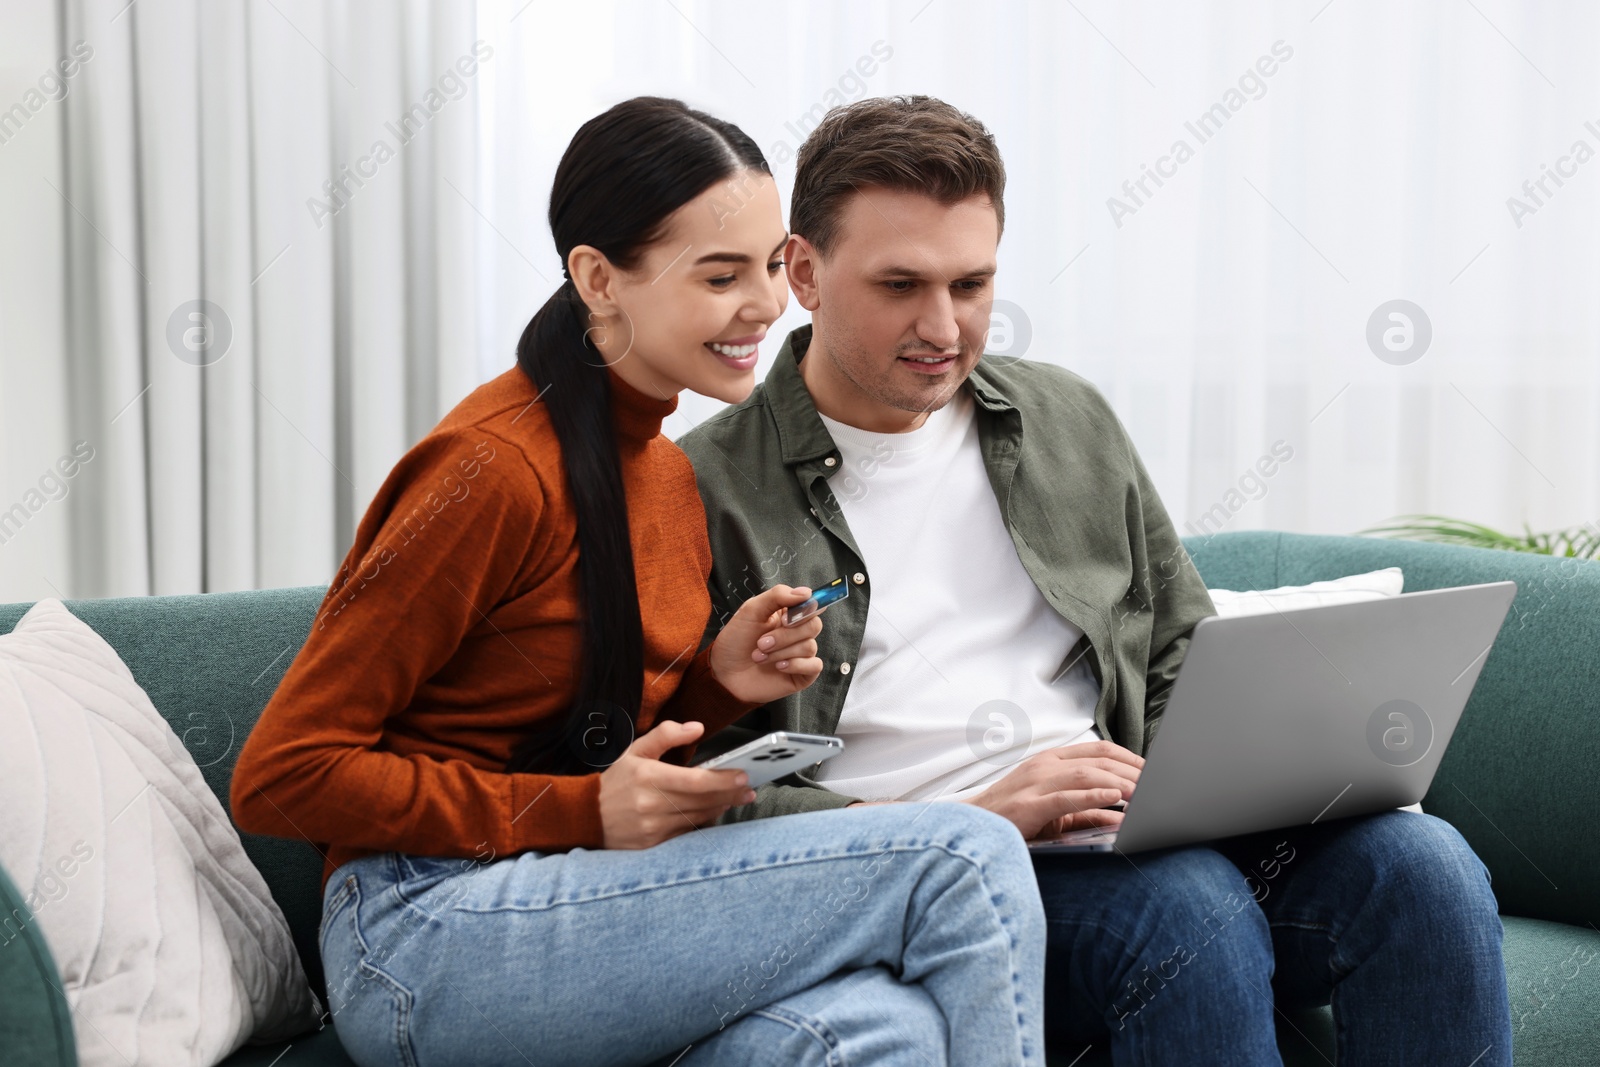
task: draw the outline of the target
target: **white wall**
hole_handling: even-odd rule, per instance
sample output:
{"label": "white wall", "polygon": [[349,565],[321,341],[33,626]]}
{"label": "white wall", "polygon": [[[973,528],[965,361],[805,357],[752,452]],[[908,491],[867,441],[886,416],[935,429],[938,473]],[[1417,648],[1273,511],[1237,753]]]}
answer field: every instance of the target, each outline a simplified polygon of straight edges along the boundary
{"label": "white wall", "polygon": [[0,150],[0,519],[13,506],[43,502],[36,513],[29,513],[24,527],[0,545],[0,600],[47,596],[69,581],[71,495],[78,479],[66,482],[67,496],[58,500],[48,498],[60,493],[55,480],[40,481],[74,445],[65,423],[68,384],[61,354],[65,348],[63,212],[70,209],[63,199],[61,105],[46,99],[38,84],[58,59],[56,15],[52,5],[14,0],[0,0],[0,110],[20,105],[29,113],[19,128],[6,124]]}

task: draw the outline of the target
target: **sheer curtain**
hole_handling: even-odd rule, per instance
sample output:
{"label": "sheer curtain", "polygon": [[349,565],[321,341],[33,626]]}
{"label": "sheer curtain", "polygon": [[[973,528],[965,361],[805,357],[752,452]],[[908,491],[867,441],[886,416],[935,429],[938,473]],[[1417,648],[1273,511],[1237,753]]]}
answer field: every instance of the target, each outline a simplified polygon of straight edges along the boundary
{"label": "sheer curtain", "polygon": [[[0,599],[213,590],[329,581],[364,506],[398,456],[471,387],[512,365],[515,337],[560,276],[543,217],[555,162],[578,123],[639,92],[678,96],[739,123],[763,146],[786,193],[798,144],[825,107],[869,94],[934,93],[977,115],[996,132],[1011,175],[991,350],[1061,364],[1101,387],[1129,428],[1175,520],[1187,533],[1252,527],[1344,534],[1404,512],[1434,511],[1517,530],[1600,522],[1600,315],[1595,314],[1600,76],[1592,59],[1600,13],[1586,5],[1478,0],[1390,5],[1351,0],[1215,4],[910,0],[791,4],[722,0],[377,2],[2,0],[8,34],[0,49],[0,108],[11,106],[81,39],[94,54],[16,130],[0,122],[0,382],[0,511],[22,503],[26,525],[1,527]],[[233,338],[217,359],[215,321],[189,319],[195,299],[222,309]],[[679,434],[720,406],[688,395],[666,429]],[[82,440],[95,450],[73,477],[40,482]],[[793,305],[774,333],[805,321]]]}
{"label": "sheer curtain", "polygon": [[395,460],[476,382],[476,84],[495,57],[476,43],[474,10],[460,3],[150,0],[61,0],[55,3],[6,3],[6,82],[0,98],[25,110],[0,129],[0,191],[5,199],[0,375],[4,483],[0,485],[0,599],[176,593],[326,583],[351,539],[355,522]]}
{"label": "sheer curtain", "polygon": [[[946,0],[772,5],[706,0],[589,5],[552,16],[545,4],[484,0],[485,24],[509,22],[516,62],[497,67],[481,157],[496,218],[528,241],[534,262],[554,261],[540,221],[549,178],[570,130],[615,99],[646,92],[677,95],[738,122],[766,149],[785,192],[793,179],[793,150],[821,107],[870,94],[933,93],[977,115],[996,133],[1008,166],[1007,219],[991,348],[1066,366],[1102,388],[1130,430],[1175,520],[1187,532],[1258,528],[1345,534],[1405,512],[1434,511],[1513,529],[1576,525],[1600,519],[1600,244],[1596,244],[1600,162],[1574,161],[1576,140],[1600,152],[1599,11],[1589,5],[1454,0],[1393,5],[1356,0],[1136,5],[1090,0],[956,4]],[[530,272],[504,257],[496,307],[508,309]],[[683,431],[718,405],[687,397],[669,429]],[[486,328],[502,353],[520,324],[521,309]],[[1385,306],[1402,299],[1422,309],[1396,321]],[[1548,168],[1575,174],[1532,189]],[[792,307],[780,329],[805,321]]]}

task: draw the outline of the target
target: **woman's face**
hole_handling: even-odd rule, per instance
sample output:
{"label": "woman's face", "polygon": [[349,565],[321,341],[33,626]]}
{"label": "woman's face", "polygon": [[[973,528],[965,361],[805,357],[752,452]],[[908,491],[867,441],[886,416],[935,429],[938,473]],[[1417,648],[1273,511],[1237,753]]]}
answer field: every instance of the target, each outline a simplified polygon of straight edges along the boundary
{"label": "woman's face", "polygon": [[619,376],[642,392],[666,398],[686,389],[733,404],[753,391],[759,344],[787,306],[788,288],[781,256],[787,240],[776,184],[770,175],[754,170],[743,170],[711,187],[672,214],[662,237],[648,248],[634,271],[606,267],[585,277],[603,277],[603,295],[583,293],[590,306],[607,308],[591,314],[590,339]]}

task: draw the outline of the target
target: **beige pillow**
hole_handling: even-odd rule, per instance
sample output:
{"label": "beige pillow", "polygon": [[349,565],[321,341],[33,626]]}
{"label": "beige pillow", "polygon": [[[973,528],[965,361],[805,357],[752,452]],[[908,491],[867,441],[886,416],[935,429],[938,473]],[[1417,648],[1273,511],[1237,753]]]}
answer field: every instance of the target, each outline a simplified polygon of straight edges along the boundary
{"label": "beige pillow", "polygon": [[36,603],[9,634],[0,636],[0,739],[0,861],[24,895],[54,958],[70,1006],[80,1063],[85,1067],[219,1063],[249,1039],[275,1040],[314,1028],[321,1009],[305,977],[286,922],[228,819],[186,749],[112,648],[60,602],[52,599]]}

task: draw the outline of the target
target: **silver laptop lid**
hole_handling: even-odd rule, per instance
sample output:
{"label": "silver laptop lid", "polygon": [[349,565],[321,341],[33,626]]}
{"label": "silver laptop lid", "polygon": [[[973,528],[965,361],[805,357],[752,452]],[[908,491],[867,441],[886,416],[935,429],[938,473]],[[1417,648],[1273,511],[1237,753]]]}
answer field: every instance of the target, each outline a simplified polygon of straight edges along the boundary
{"label": "silver laptop lid", "polygon": [[1208,617],[1198,623],[1116,841],[1117,851],[1132,852],[1371,812],[1418,802],[1426,792],[1517,590],[1512,581],[1415,592],[1363,602],[1232,618]]}

